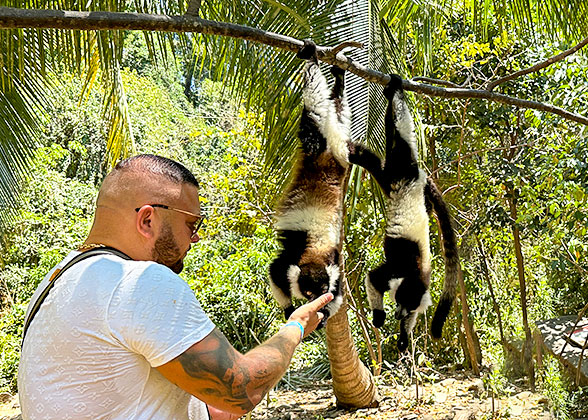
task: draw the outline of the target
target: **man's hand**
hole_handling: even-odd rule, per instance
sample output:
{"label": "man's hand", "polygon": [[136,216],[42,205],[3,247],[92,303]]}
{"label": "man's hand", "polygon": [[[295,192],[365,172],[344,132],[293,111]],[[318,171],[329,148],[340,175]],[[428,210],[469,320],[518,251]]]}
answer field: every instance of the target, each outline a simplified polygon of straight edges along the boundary
{"label": "man's hand", "polygon": [[323,313],[317,312],[334,299],[333,293],[327,293],[322,295],[316,299],[303,305],[294,311],[288,319],[288,321],[296,321],[301,323],[304,329],[304,337],[308,336],[313,331],[314,331],[324,316]]}

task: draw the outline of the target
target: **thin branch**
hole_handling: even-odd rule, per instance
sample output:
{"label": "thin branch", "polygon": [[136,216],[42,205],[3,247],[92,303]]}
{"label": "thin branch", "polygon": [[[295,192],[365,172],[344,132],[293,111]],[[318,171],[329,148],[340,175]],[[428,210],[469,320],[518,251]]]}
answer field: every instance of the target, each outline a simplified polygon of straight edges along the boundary
{"label": "thin branch", "polygon": [[513,148],[532,147],[535,145],[531,143],[522,143],[524,144],[513,145],[515,146],[499,147],[487,148],[478,150],[465,154],[460,157],[441,166],[432,171],[429,176],[434,177],[440,171],[454,164],[479,154],[492,151],[501,151],[508,150]]}
{"label": "thin branch", "polygon": [[565,340],[561,349],[560,354],[559,353],[560,358],[563,356],[565,349],[573,334],[573,332],[576,328],[578,324],[582,319],[584,314],[588,309],[588,304],[586,304],[581,310],[578,314],[578,315],[574,324],[567,337],[567,340]]}
{"label": "thin branch", "polygon": [[576,371],[575,381],[575,385],[578,386],[580,385],[581,371],[583,359],[583,356],[585,351],[588,347],[588,335],[586,338],[580,354],[578,363]]}
{"label": "thin branch", "polygon": [[463,108],[462,118],[461,125],[461,130],[459,142],[458,156],[457,171],[457,187],[461,186],[461,161],[463,142],[466,125],[466,112],[469,104],[469,100],[467,100]]}
{"label": "thin branch", "polygon": [[[296,53],[303,44],[301,40],[251,27],[229,23],[212,21],[186,15],[182,16],[172,16],[135,13],[109,12],[84,12],[53,10],[23,9],[0,7],[0,28],[8,29],[15,28],[43,28],[85,30],[132,30],[174,32],[190,32],[232,37],[260,43]],[[545,103],[520,99],[480,89],[452,88],[442,88],[403,80],[403,89],[431,96],[449,98],[467,98],[482,99],[523,108],[534,109],[558,115],[569,120],[588,125],[588,118]],[[317,46],[317,55],[320,60],[347,70],[370,82],[386,85],[390,79],[389,75],[368,68],[341,54],[337,54],[336,48]]]}
{"label": "thin branch", "polygon": [[487,86],[487,90],[491,91],[498,85],[527,74],[531,73],[536,72],[553,64],[560,61],[579,50],[588,44],[588,38],[586,38],[575,46],[557,55],[552,57],[545,61],[537,64],[528,68],[520,70],[488,84]]}
{"label": "thin branch", "polygon": [[443,197],[447,194],[459,188],[460,188],[460,184],[456,184],[449,187],[441,193],[442,198]]}
{"label": "thin branch", "polygon": [[424,82],[426,83],[439,85],[449,87],[456,88],[458,88],[463,87],[455,83],[448,81],[427,77],[420,76],[412,78],[412,81],[419,82]]}
{"label": "thin branch", "polygon": [[571,264],[579,271],[579,273],[584,275],[588,274],[588,271],[584,268],[576,261],[575,260],[573,255],[570,251],[568,247],[566,245],[563,240],[560,240],[562,246],[566,252],[566,257]]}

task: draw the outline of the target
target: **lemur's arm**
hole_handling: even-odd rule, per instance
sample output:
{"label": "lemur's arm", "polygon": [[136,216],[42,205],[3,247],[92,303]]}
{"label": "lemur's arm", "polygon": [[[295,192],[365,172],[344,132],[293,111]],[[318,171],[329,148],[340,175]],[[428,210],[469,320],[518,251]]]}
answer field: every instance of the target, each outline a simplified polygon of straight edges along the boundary
{"label": "lemur's arm", "polygon": [[386,158],[384,161],[370,149],[360,144],[348,142],[349,154],[349,161],[366,169],[375,179],[387,195],[390,191],[390,182],[386,175],[387,171],[383,168],[387,163],[392,161],[393,153],[399,136],[396,129],[396,120],[393,102],[394,95],[398,92],[402,93],[402,79],[396,75],[391,75],[391,80],[384,90],[384,95],[388,101],[386,116]]}
{"label": "lemur's arm", "polygon": [[367,147],[350,141],[348,142],[349,154],[349,159],[350,163],[360,166],[367,170],[378,183],[385,193],[388,195],[390,191],[390,184],[384,176],[383,163],[380,157]]}

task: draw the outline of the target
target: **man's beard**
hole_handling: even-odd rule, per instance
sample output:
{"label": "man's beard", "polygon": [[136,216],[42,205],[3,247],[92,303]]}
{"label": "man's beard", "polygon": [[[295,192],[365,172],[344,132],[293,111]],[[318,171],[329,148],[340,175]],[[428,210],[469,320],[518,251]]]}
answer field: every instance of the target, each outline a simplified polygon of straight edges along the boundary
{"label": "man's beard", "polygon": [[180,257],[181,253],[179,248],[176,243],[170,226],[166,223],[161,229],[159,238],[156,240],[152,254],[153,261],[165,265],[178,275],[183,270],[183,258]]}

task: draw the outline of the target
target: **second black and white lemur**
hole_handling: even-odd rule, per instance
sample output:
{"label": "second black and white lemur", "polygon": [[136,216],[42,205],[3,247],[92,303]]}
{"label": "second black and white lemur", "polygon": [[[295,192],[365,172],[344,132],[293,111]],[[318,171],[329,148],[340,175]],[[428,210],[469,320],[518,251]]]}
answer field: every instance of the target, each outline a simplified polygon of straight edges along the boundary
{"label": "second black and white lemur", "polygon": [[298,134],[301,146],[293,177],[276,211],[275,222],[282,249],[269,268],[271,291],[284,311],[287,319],[294,310],[292,296],[312,300],[327,292],[333,293],[335,298],[321,310],[325,316],[322,323],[326,322],[327,318],[337,312],[342,302],[341,287],[342,276],[339,251],[343,214],[344,180],[349,167],[350,113],[344,90],[344,70],[334,67],[330,70],[336,80],[331,91],[328,87],[327,82],[320,70],[316,54],[316,45],[311,41],[305,41],[305,45],[299,50],[298,57],[307,60],[304,70],[303,100],[304,104]]}
{"label": "second black and white lemur", "polygon": [[362,166],[370,172],[387,196],[386,223],[384,242],[385,262],[370,272],[366,279],[366,291],[373,314],[373,325],[379,328],[384,324],[386,314],[383,305],[383,294],[389,290],[396,302],[395,316],[400,322],[400,333],[396,346],[402,351],[408,347],[408,335],[414,328],[418,314],[424,312],[431,303],[429,288],[431,269],[431,257],[429,239],[429,217],[427,204],[431,204],[438,217],[443,237],[446,268],[444,288],[432,322],[432,336],[440,339],[443,325],[449,313],[455,297],[459,263],[455,236],[446,206],[437,187],[418,166],[416,141],[413,120],[406,104],[402,87],[402,78],[394,74],[383,92],[388,102],[385,120],[386,149],[384,162],[370,150],[358,144],[350,144],[350,162]]}

